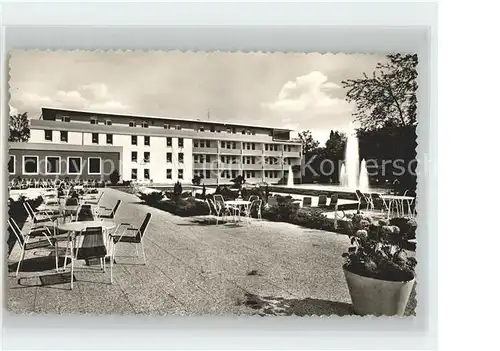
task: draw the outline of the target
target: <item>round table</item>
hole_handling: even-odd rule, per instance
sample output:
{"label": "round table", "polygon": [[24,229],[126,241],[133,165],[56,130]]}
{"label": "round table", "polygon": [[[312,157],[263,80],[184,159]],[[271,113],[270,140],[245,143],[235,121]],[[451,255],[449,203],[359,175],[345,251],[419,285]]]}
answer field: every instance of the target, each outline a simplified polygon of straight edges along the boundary
{"label": "round table", "polygon": [[35,209],[35,212],[42,212],[53,213],[60,212],[61,210],[60,206],[56,205],[42,205]]}
{"label": "round table", "polygon": [[95,221],[83,221],[71,222],[60,224],[58,225],[58,229],[64,231],[79,231],[84,230],[88,227],[102,227],[102,228],[107,230],[112,229],[114,228],[116,224],[112,221],[106,220],[102,221],[98,220],[93,220]]}
{"label": "round table", "polygon": [[[249,207],[251,204],[251,202],[246,200],[242,200],[236,199],[238,200],[233,200],[225,201],[225,204],[230,206],[238,208],[243,207],[245,208],[245,212],[248,213],[249,211]],[[234,215],[233,216],[234,221],[236,218],[236,210]],[[240,217],[240,213],[238,210],[238,218]]]}
{"label": "round table", "polygon": [[402,215],[404,216],[404,202],[406,201],[408,208],[408,213],[411,217],[413,215],[411,209],[411,204],[414,200],[415,198],[410,196],[390,195],[380,195],[380,197],[383,201],[388,200],[389,203],[387,207],[388,207],[388,216],[387,218],[389,219],[393,203],[395,203],[396,209],[399,217],[399,208],[401,208]]}
{"label": "round table", "polygon": [[[95,240],[89,240],[88,244],[91,246],[86,246],[86,249],[100,247],[104,247],[107,252],[109,252],[110,246],[112,244],[112,240],[108,240],[108,230],[113,228],[116,226],[114,222],[107,220],[102,221],[81,221],[64,223],[57,226],[59,230],[68,232],[67,242],[73,241],[74,245],[77,237],[76,233],[84,230],[90,227],[102,227],[102,243],[98,242],[95,242]],[[85,247],[85,243],[86,237],[83,237],[82,247]],[[56,264],[56,271],[60,270],[59,269],[57,263]],[[70,236],[71,233],[74,233],[74,236]],[[65,262],[64,267],[66,267],[66,257]],[[58,249],[56,245],[56,253]]]}

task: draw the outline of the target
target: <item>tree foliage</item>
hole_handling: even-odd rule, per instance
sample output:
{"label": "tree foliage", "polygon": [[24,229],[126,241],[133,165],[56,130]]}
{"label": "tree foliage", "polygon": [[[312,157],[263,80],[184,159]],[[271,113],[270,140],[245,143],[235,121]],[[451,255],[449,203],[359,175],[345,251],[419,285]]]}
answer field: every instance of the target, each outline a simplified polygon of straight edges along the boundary
{"label": "tree foliage", "polygon": [[13,115],[9,116],[9,135],[8,142],[28,142],[30,135],[30,131],[28,117],[26,111],[25,113]]}
{"label": "tree foliage", "polygon": [[416,54],[389,54],[387,63],[379,63],[371,76],[364,73],[362,78],[356,79],[349,79],[341,83],[348,90],[346,94],[347,101],[356,103],[357,112],[353,113],[364,129],[376,129],[385,126],[409,126],[416,125],[417,121],[416,115],[417,101],[416,93],[418,88],[417,79],[417,70],[418,58]]}
{"label": "tree foliage", "polygon": [[298,136],[300,139],[302,143],[303,147],[303,151],[305,155],[311,154],[313,152],[318,148],[319,144],[319,142],[313,138],[312,134],[310,130],[306,130],[299,133]]}
{"label": "tree foliage", "polygon": [[329,138],[326,142],[326,146],[327,152],[331,157],[333,159],[343,159],[345,151],[346,142],[347,138],[346,134],[336,131],[331,130]]}

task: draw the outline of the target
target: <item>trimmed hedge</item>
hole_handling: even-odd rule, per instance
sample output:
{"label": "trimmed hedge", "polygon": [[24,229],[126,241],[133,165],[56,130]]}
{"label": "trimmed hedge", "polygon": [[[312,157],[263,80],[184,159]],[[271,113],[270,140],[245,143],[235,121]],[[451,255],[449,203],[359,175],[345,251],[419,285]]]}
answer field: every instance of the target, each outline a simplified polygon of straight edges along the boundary
{"label": "trimmed hedge", "polygon": [[145,201],[146,204],[152,207],[157,208],[182,217],[196,216],[205,215],[209,215],[209,208],[205,202],[197,201],[192,197],[184,198],[168,199],[164,198],[164,194],[161,192],[155,192],[148,194],[141,194],[140,198]]}
{"label": "trimmed hedge", "polygon": [[[334,220],[326,217],[322,215],[323,210],[315,208],[302,208],[297,204],[292,202],[292,198],[288,197],[278,196],[277,199],[278,204],[268,207],[264,207],[262,211],[262,217],[268,220],[272,221],[285,222],[313,229],[319,229],[334,232],[332,231],[339,232],[339,227],[336,231],[334,228]],[[341,222],[337,221],[337,226],[341,227]]]}

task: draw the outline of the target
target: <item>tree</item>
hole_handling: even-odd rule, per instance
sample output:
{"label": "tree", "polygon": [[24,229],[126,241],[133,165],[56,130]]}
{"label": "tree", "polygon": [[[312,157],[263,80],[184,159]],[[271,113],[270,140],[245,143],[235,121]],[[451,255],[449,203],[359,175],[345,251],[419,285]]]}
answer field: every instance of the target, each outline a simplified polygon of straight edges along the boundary
{"label": "tree", "polygon": [[115,169],[110,175],[109,178],[112,185],[116,185],[119,182],[120,176],[119,172]]}
{"label": "tree", "polygon": [[28,117],[26,112],[22,114],[12,115],[9,118],[9,135],[8,142],[28,142],[30,135],[30,131]]}
{"label": "tree", "polygon": [[246,181],[243,175],[238,175],[238,176],[230,181],[234,183],[233,188],[235,188],[240,189],[242,186]]}
{"label": "tree", "polygon": [[195,185],[200,185],[202,177],[203,176],[198,175],[194,175],[194,176],[192,180],[192,184]]}
{"label": "tree", "polygon": [[347,138],[345,134],[337,131],[331,130],[329,138],[326,142],[326,148],[329,155],[332,159],[343,159],[346,143]]}
{"label": "tree", "polygon": [[412,126],[417,124],[416,113],[417,100],[416,96],[417,88],[417,72],[418,56],[414,54],[389,54],[387,63],[378,63],[371,77],[364,73],[361,79],[350,79],[342,82],[344,88],[348,89],[346,95],[347,101],[356,103],[357,112],[353,114],[365,130],[375,129],[386,126]]}
{"label": "tree", "polygon": [[314,152],[319,145],[319,142],[315,140],[314,139],[310,130],[306,130],[299,133],[298,136],[300,139],[302,143],[303,147],[303,151],[305,155],[309,155]]}

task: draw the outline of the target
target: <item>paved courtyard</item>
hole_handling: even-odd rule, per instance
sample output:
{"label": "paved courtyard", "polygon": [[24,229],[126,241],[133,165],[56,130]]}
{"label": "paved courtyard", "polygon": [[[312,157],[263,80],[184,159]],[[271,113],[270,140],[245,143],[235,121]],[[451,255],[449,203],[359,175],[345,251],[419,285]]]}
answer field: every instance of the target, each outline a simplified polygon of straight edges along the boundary
{"label": "paved courtyard", "polygon": [[[105,206],[110,207],[120,198],[123,202],[118,214],[118,221],[140,223],[148,211],[154,215],[144,242],[148,265],[132,256],[136,253],[132,245],[118,244],[113,285],[109,281],[109,270],[104,274],[95,266],[86,266],[78,260],[74,275],[76,279],[73,291],[66,281],[47,282],[39,277],[53,273],[54,259],[50,250],[42,249],[27,252],[25,265],[16,279],[15,270],[20,251],[17,244],[9,257],[8,298],[8,309],[17,313],[41,312],[46,313],[139,314],[198,314],[317,315],[350,314],[350,298],[342,270],[342,254],[349,244],[347,236],[316,230],[307,229],[288,224],[253,220],[248,226],[244,221],[241,225],[208,225],[199,218],[182,218],[142,204],[136,196],[107,188],[102,201]],[[415,300],[413,295],[407,309],[407,314],[414,314]]]}

